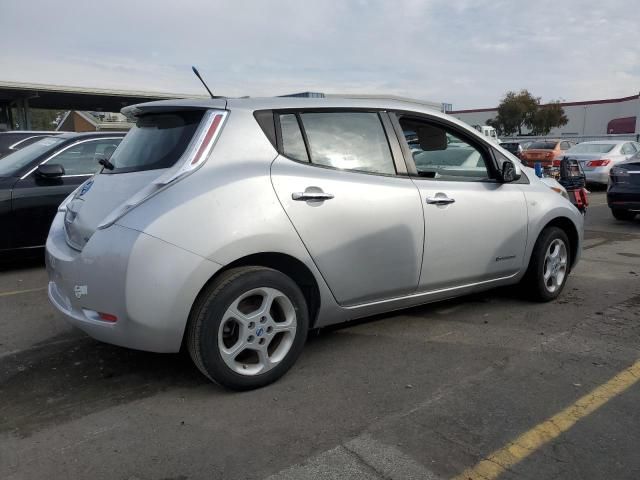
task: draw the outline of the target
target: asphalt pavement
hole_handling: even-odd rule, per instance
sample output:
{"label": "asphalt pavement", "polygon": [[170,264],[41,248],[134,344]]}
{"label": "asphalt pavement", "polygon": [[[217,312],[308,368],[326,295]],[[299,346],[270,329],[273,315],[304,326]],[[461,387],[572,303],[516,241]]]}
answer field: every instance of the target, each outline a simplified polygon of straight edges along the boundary
{"label": "asphalt pavement", "polygon": [[134,351],[99,343],[69,327],[46,300],[46,275],[40,261],[6,263],[0,273],[0,479],[57,479],[188,480],[203,479],[445,479],[449,478],[560,479],[640,479],[640,363],[640,220],[619,223],[608,213],[603,192],[595,192],[586,219],[586,240],[582,260],[570,277],[561,298],[549,304],[530,303],[512,287],[402,311],[312,335],[300,360],[282,380],[258,391],[239,393],[226,391],[208,382],[183,354],[160,355]]}

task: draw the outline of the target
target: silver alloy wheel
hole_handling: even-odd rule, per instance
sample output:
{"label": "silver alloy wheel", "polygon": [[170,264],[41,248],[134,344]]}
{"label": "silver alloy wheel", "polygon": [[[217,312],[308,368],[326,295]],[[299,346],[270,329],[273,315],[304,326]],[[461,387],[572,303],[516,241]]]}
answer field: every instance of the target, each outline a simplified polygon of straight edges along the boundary
{"label": "silver alloy wheel", "polygon": [[556,238],[550,244],[545,255],[543,271],[543,278],[545,286],[548,292],[552,293],[561,287],[567,272],[568,255],[566,245],[563,240]]}
{"label": "silver alloy wheel", "polygon": [[261,287],[246,292],[233,301],[223,316],[218,333],[218,343],[220,354],[226,365],[238,374],[249,375],[263,374],[278,365],[286,356],[293,344],[297,326],[296,312],[291,300],[279,290],[267,287]]}

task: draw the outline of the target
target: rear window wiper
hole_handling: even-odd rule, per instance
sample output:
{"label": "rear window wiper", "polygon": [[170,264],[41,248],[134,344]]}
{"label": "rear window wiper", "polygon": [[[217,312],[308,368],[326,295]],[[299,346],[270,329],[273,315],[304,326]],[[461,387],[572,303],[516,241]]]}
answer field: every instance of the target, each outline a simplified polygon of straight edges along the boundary
{"label": "rear window wiper", "polygon": [[115,167],[107,158],[103,157],[98,160],[98,163],[102,165],[105,169],[109,170],[113,170]]}

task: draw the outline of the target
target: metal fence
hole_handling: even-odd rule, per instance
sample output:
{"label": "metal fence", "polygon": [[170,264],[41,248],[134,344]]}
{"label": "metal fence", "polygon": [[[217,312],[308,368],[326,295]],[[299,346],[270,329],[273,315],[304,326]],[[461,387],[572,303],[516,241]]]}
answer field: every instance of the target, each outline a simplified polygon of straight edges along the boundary
{"label": "metal fence", "polygon": [[640,134],[602,134],[604,135],[586,136],[574,135],[554,136],[522,136],[500,137],[501,142],[520,141],[554,140],[564,140],[571,141],[575,143],[579,143],[589,141],[600,141],[604,140],[623,141],[633,141],[640,142]]}

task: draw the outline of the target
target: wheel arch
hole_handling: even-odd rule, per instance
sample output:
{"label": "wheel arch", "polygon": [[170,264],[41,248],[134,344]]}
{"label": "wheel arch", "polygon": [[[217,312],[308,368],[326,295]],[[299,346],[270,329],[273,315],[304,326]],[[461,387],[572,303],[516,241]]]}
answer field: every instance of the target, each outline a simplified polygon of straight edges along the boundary
{"label": "wheel arch", "polygon": [[194,306],[205,288],[225,272],[231,269],[243,266],[259,266],[274,269],[290,277],[300,288],[305,298],[309,311],[310,329],[315,326],[320,308],[321,298],[319,287],[317,282],[312,272],[303,262],[291,255],[278,252],[261,252],[247,255],[239,258],[227,264],[213,275],[209,279],[201,288],[194,302]]}
{"label": "wheel arch", "polygon": [[577,253],[580,243],[580,236],[577,228],[573,221],[567,217],[559,216],[554,218],[545,224],[538,234],[536,242],[544,230],[550,227],[557,227],[564,231],[567,235],[570,244],[571,264],[570,268],[572,269],[576,264],[578,257]]}

